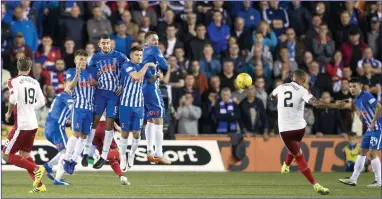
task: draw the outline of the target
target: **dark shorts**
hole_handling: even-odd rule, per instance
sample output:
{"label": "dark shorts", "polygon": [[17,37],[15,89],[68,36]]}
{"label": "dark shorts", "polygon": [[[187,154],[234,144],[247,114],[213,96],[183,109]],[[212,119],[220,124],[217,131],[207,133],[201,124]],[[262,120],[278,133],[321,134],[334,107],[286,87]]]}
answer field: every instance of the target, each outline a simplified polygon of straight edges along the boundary
{"label": "dark shorts", "polygon": [[4,145],[3,152],[3,153],[8,154],[14,154],[20,151],[23,151],[28,153],[32,151],[33,147],[34,140],[37,130],[38,129],[28,130],[21,130],[14,126],[9,135],[7,138],[7,140]]}
{"label": "dark shorts", "polygon": [[305,132],[305,128],[302,129],[280,132],[280,136],[286,147],[292,155],[295,155],[300,152],[300,146],[299,144],[304,136]]}

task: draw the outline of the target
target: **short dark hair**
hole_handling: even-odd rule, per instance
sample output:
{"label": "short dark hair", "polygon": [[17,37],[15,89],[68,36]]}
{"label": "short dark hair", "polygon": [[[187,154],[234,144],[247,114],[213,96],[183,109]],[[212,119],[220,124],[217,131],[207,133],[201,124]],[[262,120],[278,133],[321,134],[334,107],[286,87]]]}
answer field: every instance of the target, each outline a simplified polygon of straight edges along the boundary
{"label": "short dark hair", "polygon": [[293,75],[297,77],[301,78],[306,76],[306,72],[300,69],[297,69],[297,70],[293,72]]}
{"label": "short dark hair", "polygon": [[110,36],[108,35],[102,35],[100,39],[100,40],[103,39],[110,39]]}
{"label": "short dark hair", "polygon": [[177,29],[175,25],[174,24],[171,24],[167,25],[166,29],[173,27],[175,29]]}
{"label": "short dark hair", "polygon": [[350,79],[349,83],[359,83],[360,85],[360,81],[358,77],[354,77]]}
{"label": "short dark hair", "polygon": [[136,51],[143,51],[143,48],[139,46],[133,46],[135,47],[131,48],[130,53],[132,53]]}
{"label": "short dark hair", "polygon": [[218,9],[214,9],[213,12],[213,14],[217,13],[221,13],[219,14],[223,15],[221,11]]}
{"label": "short dark hair", "polygon": [[80,49],[75,52],[74,57],[81,56],[86,56],[87,58],[88,54],[84,49]]}
{"label": "short dark hair", "polygon": [[145,39],[146,41],[149,37],[153,35],[157,35],[158,34],[154,31],[148,31],[145,35]]}
{"label": "short dark hair", "polygon": [[24,57],[17,60],[17,67],[19,71],[23,71],[23,72],[31,70],[32,65],[33,63],[31,59],[31,58],[28,57]]}

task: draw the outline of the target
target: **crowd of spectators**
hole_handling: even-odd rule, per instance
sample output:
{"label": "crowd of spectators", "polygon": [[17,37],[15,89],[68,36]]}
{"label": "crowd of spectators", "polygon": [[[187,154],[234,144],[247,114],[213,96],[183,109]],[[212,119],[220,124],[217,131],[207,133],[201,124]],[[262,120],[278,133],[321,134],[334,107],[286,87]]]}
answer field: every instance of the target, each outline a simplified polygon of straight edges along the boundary
{"label": "crowd of spectators", "polygon": [[[159,49],[168,60],[169,67],[162,80],[168,115],[167,121],[169,134],[183,133],[193,135],[206,133],[221,134],[239,132],[245,134],[261,134],[265,138],[277,134],[277,105],[275,101],[269,101],[268,96],[274,87],[290,80],[291,73],[297,69],[304,69],[309,75],[309,80],[304,86],[310,90],[314,96],[325,102],[352,98],[349,92],[349,79],[354,76],[359,76],[364,84],[364,89],[370,92],[381,102],[382,18],[382,8],[381,1],[312,2],[265,2],[236,1],[232,2],[215,1],[211,2],[204,1],[196,2],[189,1],[167,2],[150,1],[130,2],[121,1],[115,2],[37,1],[2,2],[1,40],[2,58],[2,124],[13,124],[4,121],[5,110],[9,103],[9,92],[6,85],[8,79],[17,75],[16,60],[25,56],[34,58],[34,64],[30,75],[40,82],[49,103],[38,114],[40,125],[44,126],[44,120],[55,95],[63,90],[65,69],[75,67],[73,53],[78,49],[85,48],[91,57],[98,48],[97,41],[103,34],[111,35],[113,48],[129,56],[129,52],[132,46],[143,45],[144,35],[149,30],[156,31],[160,39]],[[317,136],[336,135],[352,131],[362,134],[364,126],[356,110],[350,101],[344,110],[317,110],[311,107],[306,106],[305,117],[308,123],[307,132]],[[252,75],[253,85],[245,90],[237,88],[234,83],[236,77],[241,71]]]}

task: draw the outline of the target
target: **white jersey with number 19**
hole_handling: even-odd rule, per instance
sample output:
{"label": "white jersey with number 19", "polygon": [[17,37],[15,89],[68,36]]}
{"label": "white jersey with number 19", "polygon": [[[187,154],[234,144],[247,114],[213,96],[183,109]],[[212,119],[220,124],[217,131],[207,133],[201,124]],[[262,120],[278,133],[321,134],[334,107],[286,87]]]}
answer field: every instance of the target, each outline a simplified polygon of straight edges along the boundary
{"label": "white jersey with number 19", "polygon": [[278,111],[278,120],[279,132],[282,132],[302,129],[306,127],[307,124],[304,118],[304,113],[305,101],[307,104],[313,96],[309,92],[309,91],[295,82],[290,82],[292,83],[287,83],[280,85],[274,90],[272,91],[271,96],[277,96],[278,103],[277,107]]}
{"label": "white jersey with number 19", "polygon": [[45,105],[45,98],[41,89],[39,82],[32,78],[28,76],[21,75],[8,80],[8,86],[10,90],[10,97],[9,102],[17,106],[17,118],[16,118],[19,131],[20,130],[32,130],[38,128],[38,124],[35,111]]}

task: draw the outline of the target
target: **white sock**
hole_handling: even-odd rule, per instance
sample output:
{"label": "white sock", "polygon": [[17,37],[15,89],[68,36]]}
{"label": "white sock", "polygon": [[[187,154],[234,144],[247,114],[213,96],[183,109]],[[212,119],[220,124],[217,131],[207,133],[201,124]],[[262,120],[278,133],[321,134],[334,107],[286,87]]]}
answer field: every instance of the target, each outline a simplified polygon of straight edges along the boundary
{"label": "white sock", "polygon": [[64,157],[65,156],[63,153],[60,157],[59,161],[58,162],[58,168],[57,168],[55,180],[60,181],[61,181],[61,179],[64,173],[65,173],[64,168],[64,161],[63,163]]}
{"label": "white sock", "polygon": [[78,158],[83,150],[85,146],[87,139],[80,138],[80,140],[79,138],[76,144],[75,149],[73,153],[73,155],[71,159],[76,162],[78,161]]}
{"label": "white sock", "polygon": [[132,140],[132,144],[129,156],[132,158],[134,157],[137,149],[139,145],[139,142],[141,138],[137,138],[139,139],[134,139]]}
{"label": "white sock", "polygon": [[68,140],[66,148],[65,158],[64,159],[68,161],[70,160],[72,156],[75,149],[75,148],[78,138],[72,135]]}
{"label": "white sock", "polygon": [[84,156],[86,154],[88,155],[93,144],[92,144],[95,134],[96,129],[91,129],[91,131],[88,136],[87,139],[84,150],[84,154],[83,152]]}
{"label": "white sock", "polygon": [[125,138],[121,138],[119,143],[120,151],[121,154],[124,155],[126,154],[128,143],[128,138],[124,139]]}
{"label": "white sock", "polygon": [[364,156],[358,155],[354,166],[354,170],[352,175],[350,179],[354,182],[356,183],[358,178],[360,174],[363,169],[365,163],[366,157],[367,156]]}
{"label": "white sock", "polygon": [[104,141],[102,151],[101,157],[105,160],[107,160],[107,156],[110,148],[110,146],[112,142],[114,134],[115,133],[111,130],[112,131],[105,131]]}
{"label": "white sock", "polygon": [[378,157],[378,156],[372,160],[371,163],[375,176],[375,182],[376,180],[378,184],[381,184],[381,163],[379,158]]}
{"label": "white sock", "polygon": [[60,159],[60,157],[63,155],[60,153],[59,152],[56,156],[47,163],[49,167],[54,167],[52,166],[57,165]]}
{"label": "white sock", "polygon": [[155,132],[155,125],[152,123],[150,123],[148,122],[145,129],[145,133],[147,142],[147,153],[152,153],[154,152],[154,148]]}
{"label": "white sock", "polygon": [[163,156],[162,145],[163,147],[163,135],[164,137],[163,130],[163,125],[155,125],[156,129],[155,139],[156,143],[155,144],[156,156],[161,157]]}
{"label": "white sock", "polygon": [[93,157],[94,153],[95,153],[95,149],[96,149],[95,145],[92,144],[90,148],[90,150],[88,154],[89,157]]}

